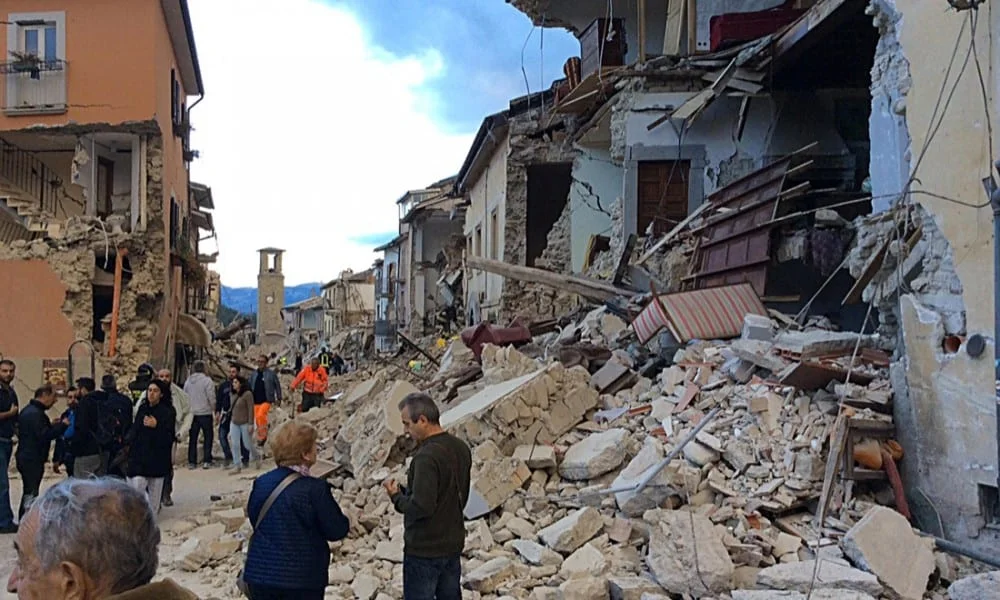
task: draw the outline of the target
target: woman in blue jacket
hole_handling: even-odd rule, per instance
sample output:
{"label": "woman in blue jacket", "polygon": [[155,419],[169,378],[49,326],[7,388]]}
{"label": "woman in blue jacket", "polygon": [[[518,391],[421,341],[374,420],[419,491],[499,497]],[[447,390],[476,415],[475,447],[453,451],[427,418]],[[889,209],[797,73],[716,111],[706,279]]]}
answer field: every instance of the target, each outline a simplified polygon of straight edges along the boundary
{"label": "woman in blue jacket", "polygon": [[[325,481],[309,476],[309,469],[317,460],[317,430],[308,424],[292,421],[283,426],[272,437],[271,446],[277,467],[255,479],[246,511],[254,529],[249,545],[244,577],[253,600],[322,600],[327,586],[330,560],[329,542],[343,539],[348,535],[350,524],[332,495],[331,489]],[[283,485],[262,520],[260,514],[269,497]]]}

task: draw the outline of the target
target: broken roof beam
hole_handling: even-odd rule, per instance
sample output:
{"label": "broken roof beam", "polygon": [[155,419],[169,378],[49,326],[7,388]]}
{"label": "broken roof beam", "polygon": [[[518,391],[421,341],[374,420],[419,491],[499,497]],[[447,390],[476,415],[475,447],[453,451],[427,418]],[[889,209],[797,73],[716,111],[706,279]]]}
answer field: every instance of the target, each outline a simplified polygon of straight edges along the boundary
{"label": "broken roof beam", "polygon": [[466,258],[466,267],[500,275],[506,278],[521,281],[540,284],[575,294],[602,303],[606,302],[618,297],[631,297],[634,292],[599,281],[584,277],[560,274],[536,268],[509,264],[494,260],[474,256],[470,256]]}

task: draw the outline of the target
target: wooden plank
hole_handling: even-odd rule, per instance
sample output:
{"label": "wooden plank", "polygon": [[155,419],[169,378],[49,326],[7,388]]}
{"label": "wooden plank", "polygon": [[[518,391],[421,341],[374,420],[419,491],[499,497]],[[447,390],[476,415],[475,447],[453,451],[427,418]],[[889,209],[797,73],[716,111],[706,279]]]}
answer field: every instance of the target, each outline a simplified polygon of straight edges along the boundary
{"label": "wooden plank", "polygon": [[686,0],[668,0],[668,4],[663,49],[664,56],[679,56],[681,53],[681,46],[683,29],[686,17]]}
{"label": "wooden plank", "polygon": [[694,55],[697,51],[697,0],[687,0],[686,14],[687,20],[686,28],[687,32],[687,45],[688,55]]}
{"label": "wooden plank", "polygon": [[863,292],[871,282],[882,266],[887,254],[892,238],[888,236],[866,265],[863,271],[842,301],[842,305],[854,304],[858,302],[862,299]]}
{"label": "wooden plank", "polygon": [[510,264],[477,256],[466,257],[466,263],[468,268],[494,273],[510,279],[540,284],[572,293],[603,303],[619,297],[630,297],[635,293],[629,290],[618,288],[605,282],[578,276],[564,275],[536,268]]}
{"label": "wooden plank", "polygon": [[685,229],[696,219],[710,206],[708,202],[703,202],[682,221],[679,223],[665,235],[648,250],[633,264],[640,267],[643,264],[664,246],[674,239],[679,233]]}
{"label": "wooden plank", "polygon": [[822,490],[814,523],[816,527],[822,528],[825,520],[831,498],[835,478],[847,440],[848,428],[847,418],[842,412],[837,418],[830,438],[831,444],[826,465]]}
{"label": "wooden plank", "polygon": [[637,241],[637,234],[630,234],[625,244],[621,255],[619,258],[612,281],[612,285],[621,285],[627,270],[633,252]]}
{"label": "wooden plank", "polygon": [[[763,86],[755,82],[743,80],[735,76],[727,82],[727,87],[740,91],[752,94],[759,93],[763,88]],[[702,79],[708,81],[714,81],[722,72],[717,71],[704,74]]]}
{"label": "wooden plank", "polygon": [[647,40],[646,29],[646,0],[637,0],[638,24],[639,63],[642,64],[646,62],[646,44]]}

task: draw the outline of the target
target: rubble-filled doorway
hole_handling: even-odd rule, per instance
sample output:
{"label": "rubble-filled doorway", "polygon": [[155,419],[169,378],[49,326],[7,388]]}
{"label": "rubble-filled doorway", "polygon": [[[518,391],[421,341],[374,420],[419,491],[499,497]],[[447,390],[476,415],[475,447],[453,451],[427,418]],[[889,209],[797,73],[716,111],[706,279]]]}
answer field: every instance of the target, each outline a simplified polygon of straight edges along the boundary
{"label": "rubble-filled doorway", "polygon": [[529,166],[527,170],[526,264],[533,267],[535,262],[542,254],[546,247],[549,233],[563,211],[568,200],[572,181],[572,163],[554,163]]}

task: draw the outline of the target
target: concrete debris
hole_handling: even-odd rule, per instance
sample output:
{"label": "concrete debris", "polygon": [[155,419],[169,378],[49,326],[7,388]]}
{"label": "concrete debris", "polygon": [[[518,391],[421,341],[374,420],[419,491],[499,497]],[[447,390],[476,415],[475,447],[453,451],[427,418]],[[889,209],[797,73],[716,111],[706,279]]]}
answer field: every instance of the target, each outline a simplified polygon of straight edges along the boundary
{"label": "concrete debris", "polygon": [[[473,465],[463,569],[467,597],[482,600],[664,600],[672,595],[750,600],[804,598],[819,557],[816,598],[823,600],[867,600],[882,593],[915,600],[927,585],[937,585],[935,554],[910,532],[907,522],[889,508],[872,508],[894,502],[889,484],[875,479],[849,490],[832,477],[826,527],[817,528],[809,508],[820,503],[838,415],[851,427],[873,427],[893,434],[887,368],[861,356],[855,365],[833,356],[857,342],[857,335],[825,332],[812,320],[793,336],[786,321],[754,316],[743,321],[743,339],[636,345],[633,332],[610,307],[599,307],[545,326],[532,342],[519,347],[485,344],[478,365],[461,341],[416,340],[442,363],[435,378],[415,379],[395,367],[344,378],[353,384],[335,404],[297,416],[280,408],[271,409],[275,427],[293,418],[311,421],[320,431],[320,456],[337,467],[328,480],[352,524],[350,537],[332,545],[329,597],[383,600],[402,596],[402,521],[378,484],[388,476],[406,484],[406,456],[413,446],[404,436],[396,406],[404,394],[426,388],[440,405],[442,426],[471,445]],[[243,514],[246,498],[227,498],[203,514],[166,528],[164,562],[230,584],[242,562],[241,544],[251,529]],[[828,379],[820,386],[793,387],[776,380],[776,374],[819,352],[823,364],[866,376],[862,379]],[[959,580],[952,589],[990,590],[990,579]],[[714,409],[713,417],[689,444],[677,446]],[[235,599],[235,588],[218,594]],[[783,349],[772,347],[771,334]]]}
{"label": "concrete debris", "polygon": [[883,584],[892,591],[894,595],[905,600],[920,600],[927,588],[929,579],[935,568],[935,559],[929,543],[915,534],[907,520],[897,512],[888,508],[879,506],[873,508],[856,524],[847,533],[843,541],[843,548],[846,555],[857,566],[876,575]]}
{"label": "concrete debris", "polygon": [[686,511],[653,510],[646,513],[642,519],[651,524],[648,553],[645,560],[656,581],[671,594],[686,594],[699,598],[729,591],[732,587],[734,565],[720,536],[709,519]]}
{"label": "concrete debris", "polygon": [[873,574],[820,559],[818,569],[814,560],[793,563],[779,564],[762,570],[758,575],[757,584],[774,589],[795,591],[805,593],[812,587],[819,589],[850,590],[877,596],[882,593],[883,587]]}
{"label": "concrete debris", "polygon": [[491,593],[497,590],[501,585],[514,577],[516,572],[515,565],[510,559],[501,557],[492,559],[464,576],[464,584],[467,589],[482,593]]}
{"label": "concrete debris", "polygon": [[539,539],[548,547],[558,552],[568,554],[573,552],[600,532],[604,526],[600,513],[592,507],[584,507],[570,514],[542,530],[538,534]]}
{"label": "concrete debris", "polygon": [[951,584],[947,591],[951,600],[1000,600],[1000,571],[993,571],[972,576],[961,579]]}
{"label": "concrete debris", "polygon": [[565,479],[573,481],[593,479],[611,471],[620,466],[624,460],[626,452],[624,443],[629,434],[626,430],[617,428],[593,434],[573,446],[567,451],[559,468],[559,474]]}

